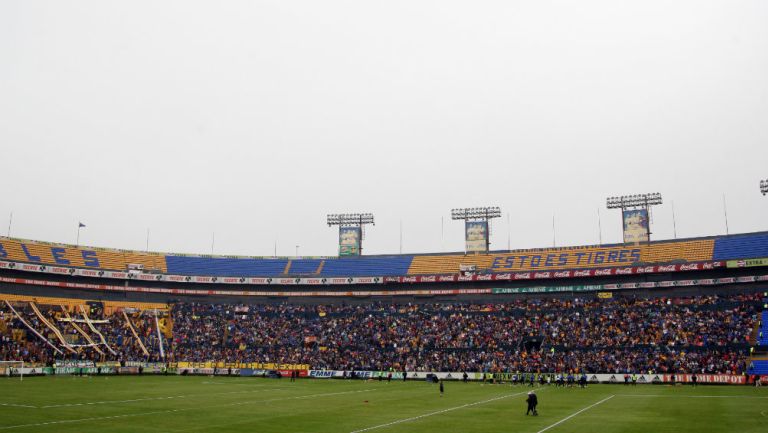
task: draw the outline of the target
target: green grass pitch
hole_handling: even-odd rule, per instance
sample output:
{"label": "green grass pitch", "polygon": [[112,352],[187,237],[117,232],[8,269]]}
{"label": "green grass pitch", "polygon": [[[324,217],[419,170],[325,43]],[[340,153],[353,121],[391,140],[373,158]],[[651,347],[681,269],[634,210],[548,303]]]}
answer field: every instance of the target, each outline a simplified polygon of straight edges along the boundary
{"label": "green grass pitch", "polygon": [[59,377],[0,378],[0,432],[256,432],[260,433],[325,432],[342,433],[447,432],[567,432],[571,433],[644,432],[768,432],[768,388],[722,386],[676,387],[661,385],[590,385],[587,389],[539,387],[539,417],[525,416],[526,386],[466,384],[446,381],[446,394],[440,398],[437,385],[421,382],[396,382],[325,380],[302,380],[212,377],[77,377]]}

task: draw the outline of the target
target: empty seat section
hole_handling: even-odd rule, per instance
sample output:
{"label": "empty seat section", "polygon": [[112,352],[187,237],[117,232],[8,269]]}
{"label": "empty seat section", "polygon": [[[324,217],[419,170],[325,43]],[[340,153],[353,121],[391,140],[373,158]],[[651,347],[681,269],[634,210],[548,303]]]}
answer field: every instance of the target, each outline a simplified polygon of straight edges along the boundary
{"label": "empty seat section", "polygon": [[643,247],[641,254],[641,261],[647,263],[667,263],[681,261],[691,262],[712,260],[714,245],[714,240],[708,240],[654,243],[649,246]]}
{"label": "empty seat section", "polygon": [[321,259],[292,259],[290,268],[287,273],[289,275],[315,275],[317,271],[322,268],[320,266],[323,260]]}
{"label": "empty seat section", "polygon": [[768,360],[755,360],[751,362],[751,369],[749,370],[749,374],[768,375]]}
{"label": "empty seat section", "polygon": [[754,235],[742,235],[719,238],[715,240],[714,253],[714,260],[721,260],[755,258],[763,258],[768,257],[768,234],[756,234]]}
{"label": "empty seat section", "polygon": [[478,270],[485,270],[490,268],[496,256],[484,254],[474,255],[453,254],[455,255],[429,255],[415,256],[408,272],[410,274],[416,275],[421,274],[453,274],[458,273],[461,265],[475,265]]}
{"label": "empty seat section", "polygon": [[349,276],[353,277],[374,276],[393,276],[406,275],[412,260],[413,256],[397,256],[347,257],[343,258],[325,259],[323,268],[320,276],[337,277],[344,277]]}
{"label": "empty seat section", "polygon": [[171,274],[186,275],[225,276],[262,277],[278,276],[283,274],[288,260],[282,259],[227,258],[195,257],[166,255],[167,272]]}
{"label": "empty seat section", "polygon": [[[628,266],[636,262],[651,263],[690,262],[712,260],[713,240],[702,240],[698,241],[666,242],[638,245],[631,245],[572,247],[522,250],[499,254],[459,254],[415,256],[408,274],[439,274],[459,272],[460,265],[475,265],[479,271],[505,272],[514,271],[533,271]],[[639,260],[632,259],[639,256]]]}
{"label": "empty seat section", "polygon": [[0,243],[0,259],[5,259],[17,261],[59,266],[68,266],[109,270],[125,271],[127,264],[141,264],[146,269],[151,269],[166,272],[165,258],[163,254],[105,249],[53,244],[31,241],[21,241],[13,239],[1,238]]}

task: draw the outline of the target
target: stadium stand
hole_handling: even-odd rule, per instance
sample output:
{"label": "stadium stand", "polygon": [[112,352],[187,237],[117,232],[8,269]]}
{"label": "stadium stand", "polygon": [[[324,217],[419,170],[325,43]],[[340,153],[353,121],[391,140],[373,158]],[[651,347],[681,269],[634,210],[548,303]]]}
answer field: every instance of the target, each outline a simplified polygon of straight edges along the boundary
{"label": "stadium stand", "polygon": [[[302,364],[318,369],[365,370],[405,369],[419,371],[481,371],[504,372],[568,371],[611,372],[642,371],[741,374],[747,369],[750,336],[757,320],[761,295],[734,294],[727,296],[604,299],[596,298],[550,298],[506,300],[502,302],[466,302],[410,304],[371,302],[353,305],[341,304],[302,305],[294,304],[204,304],[180,302],[164,306],[162,323],[154,318],[152,304],[121,305],[93,310],[93,303],[73,301],[67,305],[62,299],[0,295],[6,303],[0,309],[0,359],[45,364],[61,359],[133,361],[160,360],[161,344],[170,362],[259,363]],[[41,315],[56,323],[77,353],[69,353],[42,321]],[[86,315],[84,305],[92,306],[91,314]]]}
{"label": "stadium stand", "polygon": [[64,245],[0,237],[0,260],[107,270],[124,271],[131,265],[141,265],[145,270],[180,275],[227,276],[236,277],[274,277],[297,276],[346,277],[396,276],[458,273],[460,265],[475,265],[479,272],[499,272],[545,270],[583,269],[638,265],[758,258],[768,257],[768,232],[699,239],[667,241],[654,241],[649,244],[635,245],[626,244],[519,250],[507,252],[494,252],[487,254],[440,254],[313,258],[286,258],[207,256],[153,253]]}
{"label": "stadium stand", "polygon": [[86,247],[76,247],[76,246],[6,238],[0,238],[0,259],[22,262],[101,269],[125,271],[129,264],[143,265],[146,270],[157,270],[163,272],[167,272],[164,254]]}

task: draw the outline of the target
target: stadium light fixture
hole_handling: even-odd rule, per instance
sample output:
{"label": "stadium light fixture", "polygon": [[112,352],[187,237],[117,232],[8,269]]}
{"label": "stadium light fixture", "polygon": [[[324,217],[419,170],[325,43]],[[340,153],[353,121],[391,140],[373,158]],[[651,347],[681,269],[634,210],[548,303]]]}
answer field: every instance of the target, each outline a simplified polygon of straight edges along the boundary
{"label": "stadium light fixture", "polygon": [[338,225],[342,226],[361,227],[366,224],[370,224],[375,225],[374,217],[372,213],[347,213],[343,214],[327,214],[327,222],[328,226]]}
{"label": "stadium light fixture", "polygon": [[501,217],[501,211],[499,207],[476,207],[474,208],[455,208],[451,210],[451,216],[453,220],[488,220]]}
{"label": "stadium light fixture", "polygon": [[359,230],[352,229],[360,234],[357,242],[359,249],[353,253],[344,255],[361,255],[363,247],[362,245],[364,236],[364,226],[368,224],[375,225],[374,215],[371,213],[341,213],[337,214],[327,214],[327,223],[329,227],[334,225],[339,226],[339,234],[340,242],[339,247],[341,256],[343,247],[341,239],[343,227],[359,227]]}
{"label": "stadium light fixture", "polygon": [[763,195],[767,195],[768,193],[768,179],[766,179],[760,181],[760,190]]}
{"label": "stadium light fixture", "polygon": [[660,193],[651,193],[649,194],[640,194],[620,196],[608,197],[606,201],[606,205],[608,209],[621,209],[623,210],[631,208],[647,208],[650,206],[662,204],[662,197]]}
{"label": "stadium light fixture", "polygon": [[[652,206],[659,205],[663,202],[661,194],[657,192],[658,193],[652,193],[618,196],[608,197],[606,200],[606,207],[609,209],[622,209],[622,227],[624,224],[624,211],[631,209],[645,209],[650,216],[650,210]],[[648,242],[650,242],[650,237],[651,233],[650,228],[650,220],[647,223],[646,231]]]}
{"label": "stadium light fixture", "polygon": [[[471,208],[455,208],[451,210],[451,216],[452,220],[465,220],[465,231],[467,226],[467,221],[484,221],[488,222],[492,219],[501,217],[501,212],[500,207],[475,207]],[[487,224],[487,233],[485,237],[485,250],[486,252],[490,251],[490,224]]]}

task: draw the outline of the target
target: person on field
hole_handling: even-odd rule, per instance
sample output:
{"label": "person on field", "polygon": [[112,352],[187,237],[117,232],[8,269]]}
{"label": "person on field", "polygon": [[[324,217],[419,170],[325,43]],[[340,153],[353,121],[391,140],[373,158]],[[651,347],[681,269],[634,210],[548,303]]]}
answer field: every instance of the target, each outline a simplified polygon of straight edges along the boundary
{"label": "person on field", "polygon": [[441,398],[444,394],[444,384],[442,378],[439,382],[439,388],[440,396]]}
{"label": "person on field", "polygon": [[694,372],[691,377],[691,382],[693,387],[696,387],[697,385],[698,378],[695,372]]}
{"label": "person on field", "polygon": [[468,374],[465,372],[463,372],[462,379],[464,383],[467,383],[468,379]]}
{"label": "person on field", "polygon": [[528,406],[526,416],[530,414],[534,416],[538,416],[537,408],[538,400],[536,395],[534,391],[529,391],[527,397],[526,401]]}

